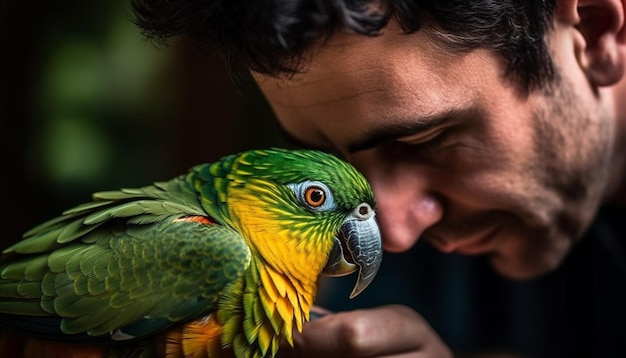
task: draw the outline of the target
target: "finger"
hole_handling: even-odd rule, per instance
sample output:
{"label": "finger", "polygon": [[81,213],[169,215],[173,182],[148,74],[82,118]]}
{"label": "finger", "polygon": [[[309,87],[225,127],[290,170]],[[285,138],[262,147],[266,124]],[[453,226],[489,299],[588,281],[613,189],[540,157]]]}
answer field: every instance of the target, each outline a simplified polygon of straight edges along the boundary
{"label": "finger", "polygon": [[417,352],[428,353],[432,356],[442,356],[449,355],[448,350],[431,328],[419,315],[412,310],[404,306],[393,305],[367,310],[360,310],[329,315],[310,322],[305,326],[303,334],[295,336],[295,355],[305,357],[321,356],[328,357],[376,357],[403,354],[413,352],[413,356],[418,357]]}
{"label": "finger", "polygon": [[310,310],[310,320],[312,320],[320,318],[328,315],[333,313],[333,312],[324,308],[317,306],[312,306]]}

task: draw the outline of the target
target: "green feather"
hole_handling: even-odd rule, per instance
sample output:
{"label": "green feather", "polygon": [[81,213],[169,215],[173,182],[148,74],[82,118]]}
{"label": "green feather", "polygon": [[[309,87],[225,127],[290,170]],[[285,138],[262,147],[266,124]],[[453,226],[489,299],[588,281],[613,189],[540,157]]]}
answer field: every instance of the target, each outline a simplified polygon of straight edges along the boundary
{"label": "green feather", "polygon": [[[15,281],[0,280],[0,292],[3,292],[3,298],[10,302],[14,299],[19,299],[24,296],[20,293],[20,283]],[[0,301],[0,306],[6,302]]]}
{"label": "green feather", "polygon": [[[0,304],[0,311],[5,312],[9,312],[14,315],[33,316],[40,316],[46,314],[42,310],[37,302],[33,302],[25,300],[10,300],[10,296],[8,299],[3,300]],[[0,283],[0,290],[5,287]]]}

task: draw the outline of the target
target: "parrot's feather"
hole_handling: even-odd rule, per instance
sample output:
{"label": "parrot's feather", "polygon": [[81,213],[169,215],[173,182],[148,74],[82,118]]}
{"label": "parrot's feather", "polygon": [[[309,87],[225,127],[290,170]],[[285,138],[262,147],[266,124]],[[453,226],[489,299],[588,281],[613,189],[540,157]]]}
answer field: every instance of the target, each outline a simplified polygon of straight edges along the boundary
{"label": "parrot's feather", "polygon": [[[15,315],[34,316],[40,315],[44,313],[40,307],[37,301],[33,301],[22,299],[11,301],[10,299],[13,297],[6,297],[9,299],[0,302],[0,311],[5,312],[10,312]],[[4,287],[0,286],[0,290]]]}
{"label": "parrot's feather", "polygon": [[[88,212],[92,212],[97,209],[102,207],[109,206],[116,201],[110,200],[98,200],[100,201],[95,201],[88,203],[81,204],[63,212],[63,216],[57,218],[56,220],[69,216],[81,215],[83,213]],[[38,232],[36,231],[40,231],[43,226],[40,226],[28,232],[27,232],[26,236],[32,236]]]}
{"label": "parrot's feather", "polygon": [[259,291],[260,302],[262,307],[264,316],[270,317],[274,317],[276,307],[275,302],[277,301],[271,299],[263,288],[262,287]]}
{"label": "parrot's feather", "polygon": [[48,265],[51,272],[56,273],[65,272],[67,267],[72,264],[73,259],[78,255],[82,254],[86,250],[87,250],[92,246],[75,245],[67,246],[54,251],[48,257]]}
{"label": "parrot's feather", "polygon": [[285,321],[285,324],[290,324],[290,323],[293,318],[293,309],[289,303],[285,300],[281,299],[276,302],[276,307],[279,314],[283,321]]}
{"label": "parrot's feather", "polygon": [[26,298],[20,291],[20,282],[18,281],[0,280],[0,289],[4,294],[4,300],[0,301],[0,305],[11,303],[9,304],[13,303],[12,299],[17,299]]}
{"label": "parrot's feather", "polygon": [[269,277],[269,273],[265,270],[260,270],[260,274],[262,282],[267,282],[267,284],[262,286],[261,291],[263,294],[267,295],[266,301],[271,302],[275,302],[281,297],[279,293],[273,280]]}
{"label": "parrot's feather", "polygon": [[133,337],[140,337],[146,334],[146,332],[156,332],[161,330],[166,327],[170,326],[172,323],[170,320],[162,318],[154,318],[144,317],[144,318],[134,323],[125,326],[119,329],[119,332]]}
{"label": "parrot's feather", "polygon": [[265,356],[270,348],[272,343],[272,341],[275,335],[270,323],[266,322],[261,327],[258,333],[257,340],[261,353]]}
{"label": "parrot's feather", "polygon": [[41,286],[35,282],[22,282],[17,285],[17,292],[20,296],[15,296],[24,299],[36,299],[42,295]]}
{"label": "parrot's feather", "polygon": [[46,257],[36,257],[28,260],[20,260],[16,261],[11,265],[5,266],[4,268],[0,273],[0,277],[13,280],[20,280],[24,277],[27,280],[31,280],[41,276],[46,273],[48,269]]}
{"label": "parrot's feather", "polygon": [[59,244],[63,244],[74,240],[79,237],[83,236],[89,232],[89,231],[93,230],[98,226],[92,225],[88,226],[83,222],[77,220],[67,224],[59,233],[56,242]]}

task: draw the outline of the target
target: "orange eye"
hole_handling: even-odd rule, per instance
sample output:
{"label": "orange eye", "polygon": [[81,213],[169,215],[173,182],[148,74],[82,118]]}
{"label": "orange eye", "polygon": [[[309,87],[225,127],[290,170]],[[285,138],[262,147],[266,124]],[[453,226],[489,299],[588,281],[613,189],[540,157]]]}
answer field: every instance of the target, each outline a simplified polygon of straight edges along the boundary
{"label": "orange eye", "polygon": [[307,204],[313,207],[319,207],[324,203],[326,199],[326,195],[323,189],[313,186],[308,188],[307,188],[304,194],[304,198]]}

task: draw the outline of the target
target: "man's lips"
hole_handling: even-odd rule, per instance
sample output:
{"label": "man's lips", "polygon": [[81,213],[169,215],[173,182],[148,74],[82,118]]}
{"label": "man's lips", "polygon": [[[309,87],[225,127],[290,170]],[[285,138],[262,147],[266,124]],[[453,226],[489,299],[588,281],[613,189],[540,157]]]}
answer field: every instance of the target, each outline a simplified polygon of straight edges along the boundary
{"label": "man's lips", "polygon": [[444,238],[431,236],[429,242],[439,250],[445,253],[450,253],[455,252],[466,255],[476,255],[483,254],[489,251],[493,248],[493,244],[499,232],[499,228],[494,228],[481,235],[474,238],[455,240],[448,240]]}

